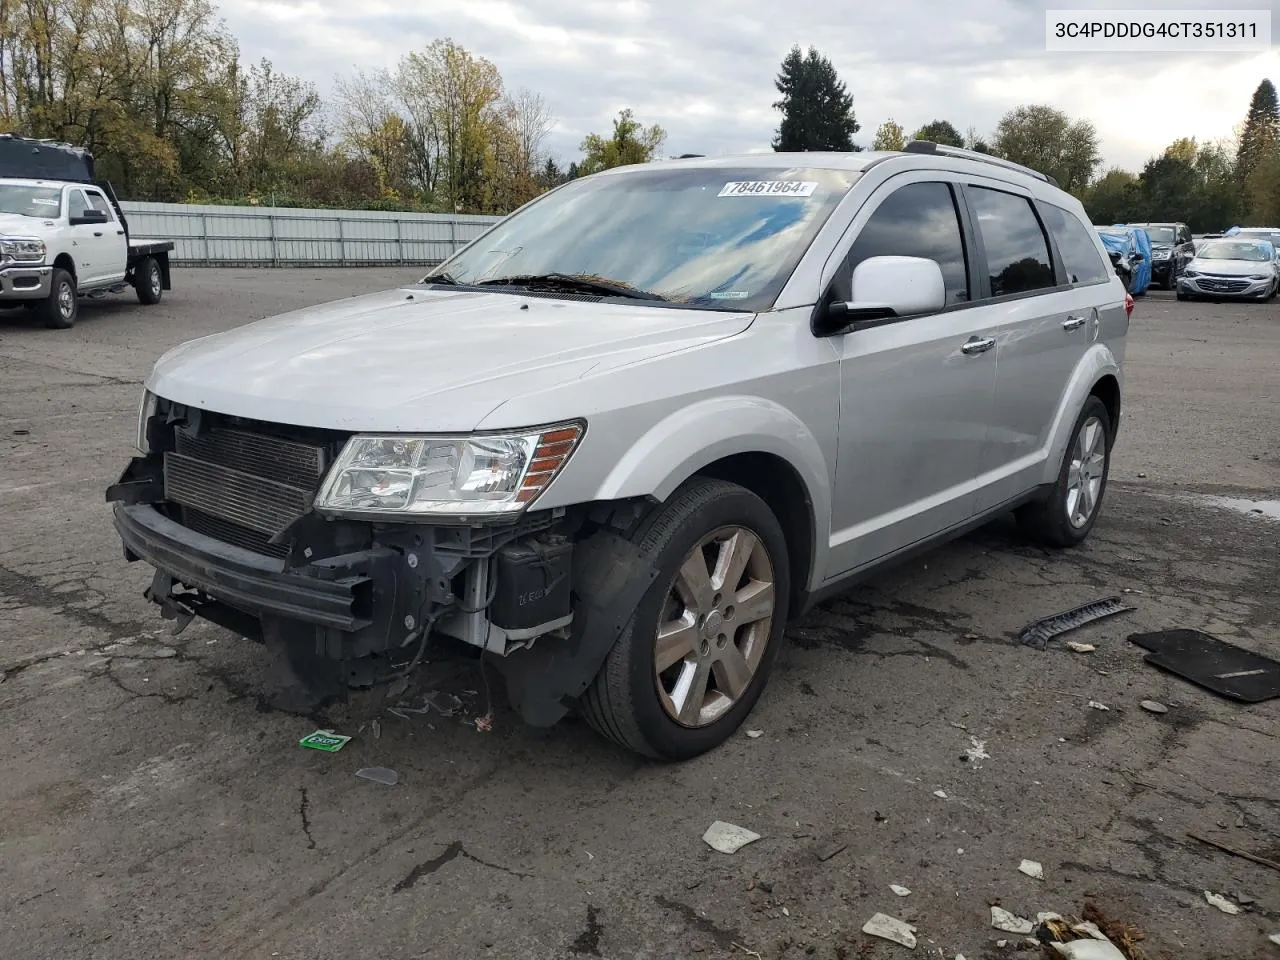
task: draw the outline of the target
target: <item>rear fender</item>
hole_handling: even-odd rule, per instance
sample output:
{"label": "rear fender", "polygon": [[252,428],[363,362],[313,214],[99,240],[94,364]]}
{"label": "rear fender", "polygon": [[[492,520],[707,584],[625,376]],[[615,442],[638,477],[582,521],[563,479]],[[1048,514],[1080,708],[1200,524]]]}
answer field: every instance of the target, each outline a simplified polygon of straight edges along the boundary
{"label": "rear fender", "polygon": [[[1121,385],[1121,395],[1123,400],[1123,378],[1120,366],[1110,348],[1105,343],[1095,343],[1080,361],[1075,370],[1056,412],[1051,433],[1049,454],[1044,463],[1044,472],[1040,482],[1050,485],[1056,483],[1076,421],[1087,398],[1099,380],[1108,375],[1114,376]],[[1113,438],[1120,423],[1112,424]],[[1121,419],[1123,419],[1123,401],[1121,405]]]}

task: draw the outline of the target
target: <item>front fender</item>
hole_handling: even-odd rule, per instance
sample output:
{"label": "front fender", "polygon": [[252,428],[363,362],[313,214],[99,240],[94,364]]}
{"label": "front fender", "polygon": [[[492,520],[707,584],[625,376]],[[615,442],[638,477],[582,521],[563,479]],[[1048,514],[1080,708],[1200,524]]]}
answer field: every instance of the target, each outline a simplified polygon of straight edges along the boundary
{"label": "front fender", "polygon": [[[600,483],[592,499],[604,502],[645,496],[665,501],[688,478],[714,462],[737,454],[761,453],[776,456],[792,467],[805,487],[811,502],[815,526],[813,568],[815,574],[824,569],[831,511],[831,467],[822,441],[791,411],[777,403],[759,397],[730,395],[706,399],[678,410],[658,422],[629,447]],[[834,450],[835,437],[825,438],[827,447]]]}
{"label": "front fender", "polygon": [[[1087,398],[1099,380],[1109,375],[1115,377],[1121,388],[1123,399],[1123,379],[1121,365],[1108,344],[1099,342],[1092,345],[1078,364],[1056,412],[1050,436],[1049,454],[1044,463],[1044,472],[1040,482],[1047,484],[1056,483],[1076,420]],[[1113,438],[1120,425],[1118,421],[1112,426]]]}

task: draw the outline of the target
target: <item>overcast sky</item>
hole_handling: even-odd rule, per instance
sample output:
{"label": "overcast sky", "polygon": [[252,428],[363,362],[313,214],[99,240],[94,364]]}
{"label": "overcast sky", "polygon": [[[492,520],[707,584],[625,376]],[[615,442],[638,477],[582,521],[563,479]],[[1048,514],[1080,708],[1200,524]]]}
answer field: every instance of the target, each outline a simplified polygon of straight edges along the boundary
{"label": "overcast sky", "polygon": [[[1136,169],[1180,135],[1210,140],[1231,135],[1263,77],[1280,83],[1280,60],[1274,47],[1267,54],[1046,54],[1044,9],[1124,7],[1124,0],[894,0],[875,10],[870,0],[435,0],[420,5],[394,0],[221,0],[219,7],[247,59],[270,58],[279,68],[311,81],[325,94],[339,73],[393,66],[403,54],[446,36],[496,63],[509,89],[527,87],[544,94],[557,119],[547,147],[565,161],[579,157],[578,144],[588,131],[606,132],[617,110],[630,105],[643,123],[659,123],[669,132],[664,153],[726,154],[768,149],[779,118],[773,81],[790,45],[815,46],[829,57],[854,96],[860,146],[869,147],[877,125],[891,116],[909,132],[935,117],[988,133],[1006,110],[1023,103],[1047,103],[1096,124],[1106,164]],[[1251,0],[1159,0],[1162,9],[1271,8],[1275,31],[1280,35],[1280,4]],[[1158,4],[1129,0],[1128,7],[1150,9]]]}

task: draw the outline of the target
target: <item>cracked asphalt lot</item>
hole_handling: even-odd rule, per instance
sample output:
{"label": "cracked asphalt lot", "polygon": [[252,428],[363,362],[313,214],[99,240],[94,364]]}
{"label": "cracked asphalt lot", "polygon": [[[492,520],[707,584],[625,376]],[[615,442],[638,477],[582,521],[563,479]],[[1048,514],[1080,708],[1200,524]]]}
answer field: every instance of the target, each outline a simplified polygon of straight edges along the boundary
{"label": "cracked asphalt lot", "polygon": [[[262,316],[416,278],[417,271],[183,271],[161,305],[144,309],[127,299],[86,305],[73,331],[47,332],[10,313],[0,315],[0,958],[27,960],[430,958],[886,958],[915,955],[976,960],[1018,956],[1019,937],[990,929],[989,908],[1079,915],[1088,902],[1145,931],[1149,959],[1277,957],[1266,935],[1280,933],[1280,872],[1188,839],[1191,831],[1276,861],[1280,856],[1280,702],[1236,705],[1144,665],[1130,632],[1195,627],[1257,651],[1280,656],[1280,523],[1211,505],[1206,496],[1275,499],[1280,485],[1280,313],[1274,305],[1182,304],[1159,292],[1139,301],[1129,345],[1126,415],[1101,522],[1084,548],[1057,554],[1026,546],[1004,522],[928,554],[825,606],[796,627],[750,729],[710,756],[679,766],[647,764],[611,748],[575,722],[547,731],[523,728],[495,694],[490,733],[473,724],[486,710],[485,679],[466,663],[428,664],[422,676],[460,699],[460,712],[393,715],[372,701],[314,721],[267,711],[259,696],[263,651],[199,622],[175,637],[143,597],[148,571],[124,564],[102,495],[129,457],[142,377],[164,348]],[[1028,621],[1116,593],[1137,609],[1078,631],[1097,652],[1019,647],[1015,636]],[[699,838],[718,818],[750,828],[764,837],[731,857],[713,852]],[[859,932],[876,911],[918,927],[916,954]],[[356,737],[338,754],[304,751],[296,742],[323,722]],[[353,776],[361,766],[391,766],[401,779],[393,788]],[[1234,917],[1207,904],[1206,889],[1245,905]],[[1044,863],[1042,882],[1017,872],[1023,857]],[[1139,708],[1147,698],[1169,705],[1163,716]]]}

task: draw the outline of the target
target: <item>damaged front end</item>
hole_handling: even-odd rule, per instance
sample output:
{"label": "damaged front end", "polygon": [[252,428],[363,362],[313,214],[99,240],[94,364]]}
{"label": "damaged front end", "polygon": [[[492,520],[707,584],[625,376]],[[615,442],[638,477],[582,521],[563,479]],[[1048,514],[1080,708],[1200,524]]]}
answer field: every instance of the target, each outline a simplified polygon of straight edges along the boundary
{"label": "damaged front end", "polygon": [[[139,452],[107,494],[127,561],[144,561],[156,571],[146,596],[181,627],[197,616],[269,646],[282,670],[281,704],[303,710],[346,696],[348,690],[392,682],[410,673],[441,636],[464,642],[494,660],[507,678],[512,699],[528,723],[554,724],[589,683],[652,577],[630,544],[610,529],[592,509],[524,510],[573,451],[566,428],[531,434],[524,447],[487,442],[490,449],[526,451],[515,480],[470,450],[448,459],[449,443],[404,452],[405,440],[391,442],[410,467],[380,465],[381,448],[339,432],[277,425],[230,417],[147,396],[140,419]],[[425,484],[460,468],[503,483],[513,484],[522,509],[499,511],[495,493],[474,509],[441,516],[403,509]],[[360,512],[387,500],[391,508]]]}

